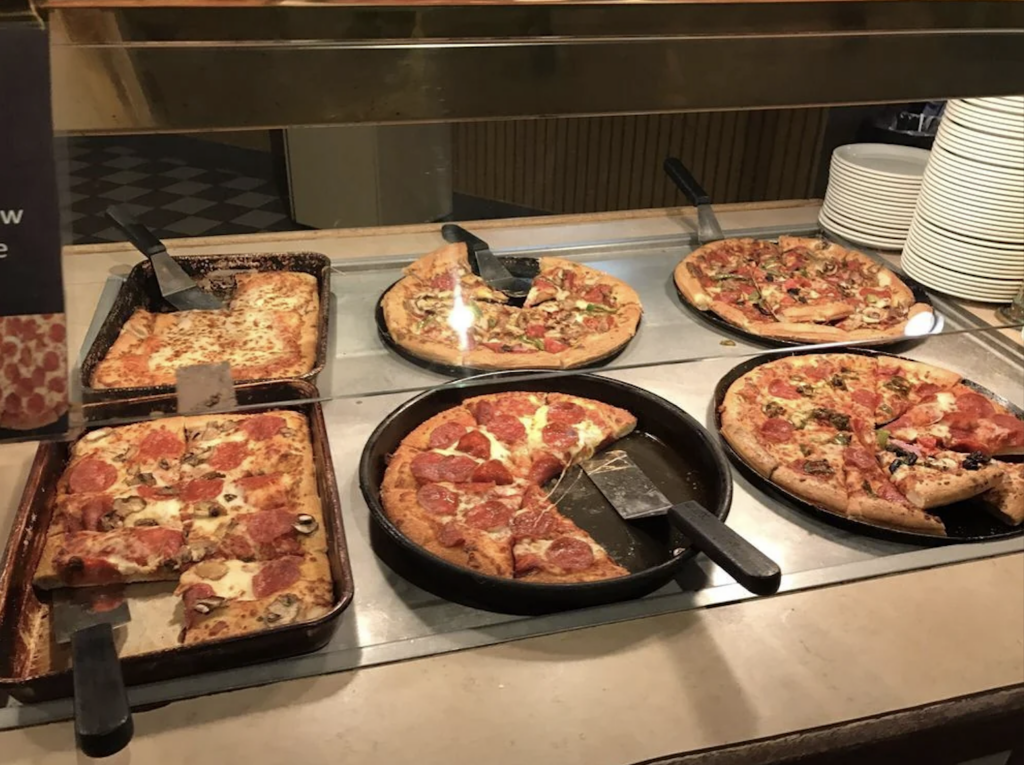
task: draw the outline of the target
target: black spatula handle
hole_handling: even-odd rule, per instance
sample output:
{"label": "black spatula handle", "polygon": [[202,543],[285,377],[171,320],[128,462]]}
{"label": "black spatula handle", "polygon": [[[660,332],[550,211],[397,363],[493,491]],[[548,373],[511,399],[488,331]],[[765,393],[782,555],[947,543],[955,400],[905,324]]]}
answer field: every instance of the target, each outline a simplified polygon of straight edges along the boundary
{"label": "black spatula handle", "polygon": [[669,157],[664,160],[663,169],[680,191],[696,206],[711,205],[711,198],[688,169],[678,158]]}
{"label": "black spatula handle", "polygon": [[467,245],[472,253],[481,250],[490,250],[489,245],[485,241],[456,224],[444,224],[441,229],[442,236],[448,243],[463,243]]}
{"label": "black spatula handle", "polygon": [[673,525],[687,536],[695,547],[699,549],[749,591],[759,595],[767,595],[777,592],[781,581],[781,571],[778,565],[749,542],[696,502],[688,501],[676,505],[669,509],[668,516]]}
{"label": "black spatula handle", "polygon": [[112,628],[109,623],[99,623],[72,633],[72,666],[76,738],[82,752],[91,757],[104,757],[112,755],[124,748],[133,737],[134,727],[119,660],[116,651]]}
{"label": "black spatula handle", "polygon": [[128,238],[132,245],[148,258],[166,251],[165,245],[147,227],[142,224],[130,213],[122,207],[114,205],[107,208],[106,215]]}

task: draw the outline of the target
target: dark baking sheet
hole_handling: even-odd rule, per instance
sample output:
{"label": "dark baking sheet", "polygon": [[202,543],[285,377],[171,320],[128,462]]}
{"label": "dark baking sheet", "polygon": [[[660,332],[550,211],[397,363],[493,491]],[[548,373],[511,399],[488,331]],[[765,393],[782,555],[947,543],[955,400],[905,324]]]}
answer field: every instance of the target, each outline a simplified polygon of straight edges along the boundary
{"label": "dark baking sheet", "polygon": [[[419,356],[401,346],[392,336],[387,326],[382,305],[384,297],[400,280],[395,281],[381,295],[377,302],[375,310],[375,318],[378,334],[384,344],[399,356],[427,370],[452,377],[465,377],[495,371],[468,366],[450,365],[436,362]],[[534,278],[539,272],[539,260],[533,257],[511,256],[497,256],[498,260],[516,277]],[[610,352],[574,369],[592,369],[606,364],[620,355],[636,335],[635,333],[630,339]],[[642,315],[637,327],[637,333],[642,322]]]}
{"label": "dark baking sheet", "polygon": [[551,494],[561,511],[594,537],[631,575],[603,581],[578,584],[543,584],[487,576],[449,563],[410,541],[384,513],[379,494],[388,458],[404,437],[423,421],[474,396],[509,391],[555,391],[589,398],[627,409],[639,419],[636,430],[613,445],[626,451],[671,501],[695,500],[724,521],[732,502],[732,482],[727,460],[707,431],[687,413],[658,396],[630,384],[586,373],[556,378],[534,371],[495,372],[467,387],[456,384],[441,387],[415,397],[386,417],[370,437],[359,461],[360,487],[370,509],[371,541],[375,553],[396,572],[417,585],[444,598],[473,607],[509,613],[541,613],[590,606],[642,596],[671,580],[696,552],[665,517],[626,522],[578,467],[569,471]]}
{"label": "dark baking sheet", "polygon": [[[353,595],[353,581],[341,515],[340,500],[321,408],[318,403],[287,404],[317,396],[312,383],[293,381],[240,386],[236,389],[240,405],[254,405],[253,412],[275,409],[290,409],[304,413],[309,420],[336,601],[328,613],[313,621],[283,626],[255,634],[154,651],[125,658],[122,664],[126,684],[134,685],[276,659],[317,650],[328,642]],[[0,572],[0,686],[21,702],[35,702],[72,695],[71,671],[35,671],[26,666],[30,648],[21,629],[30,620],[45,618],[49,608],[45,593],[37,593],[31,583],[51,516],[53,492],[68,459],[71,442],[41,444],[37,451],[14,521]],[[156,409],[174,414],[175,397],[167,395],[91,405],[100,419],[144,417]]]}
{"label": "dark baking sheet", "polygon": [[[732,461],[751,482],[767,493],[830,524],[858,533],[891,541],[923,545],[941,545],[970,542],[982,542],[1015,537],[1024,534],[1024,525],[1013,527],[1004,524],[985,509],[981,500],[974,498],[930,511],[941,519],[946,527],[947,536],[942,537],[909,530],[895,529],[837,513],[809,502],[770,481],[748,465],[723,436],[722,445]],[[746,373],[763,364],[782,358],[803,355],[819,355],[822,351],[807,350],[750,359],[731,369],[717,384],[714,394],[714,413],[716,429],[721,433],[721,419],[720,408],[730,386]],[[1024,420],[1024,410],[1005,398],[966,378],[964,384],[1005,407],[1017,417]],[[844,348],[834,352],[874,356],[902,357],[893,354],[858,348]],[[1000,459],[1010,462],[1018,459],[1002,457]]]}
{"label": "dark baking sheet", "polygon": [[[83,402],[92,402],[149,396],[174,391],[173,386],[145,386],[108,389],[91,388],[90,380],[97,365],[103,360],[130,316],[137,308],[155,312],[169,312],[173,310],[161,295],[150,261],[146,259],[134,266],[118,292],[114,303],[81,363],[81,379]],[[318,335],[313,369],[295,379],[314,383],[327,362],[331,265],[328,256],[310,252],[290,253],[254,253],[227,255],[182,255],[173,257],[188,274],[201,281],[213,272],[225,270],[291,271],[311,274],[317,278],[319,299]],[[209,281],[213,292],[222,297],[230,296],[214,277]],[[263,380],[236,381],[236,384],[259,382]]]}
{"label": "dark baking sheet", "polygon": [[[702,311],[690,302],[676,284],[674,277],[669,277],[681,304],[694,315],[718,329],[739,339],[772,348],[803,347],[814,343],[808,341],[800,341],[766,337],[750,333],[729,322],[711,310]],[[931,300],[924,286],[911,277],[894,271],[898,277],[911,291],[916,302],[932,306],[935,319],[932,326],[932,331],[938,319]],[[870,344],[875,347],[890,347],[904,343],[908,345],[925,339],[927,335],[916,337],[904,337],[879,341],[875,340],[855,341],[850,342],[862,345]],[[856,250],[847,244],[835,242],[841,246]],[[777,242],[777,238],[768,238],[763,241]],[[881,263],[884,266],[892,270],[888,264]],[[827,237],[820,237],[831,241]]]}

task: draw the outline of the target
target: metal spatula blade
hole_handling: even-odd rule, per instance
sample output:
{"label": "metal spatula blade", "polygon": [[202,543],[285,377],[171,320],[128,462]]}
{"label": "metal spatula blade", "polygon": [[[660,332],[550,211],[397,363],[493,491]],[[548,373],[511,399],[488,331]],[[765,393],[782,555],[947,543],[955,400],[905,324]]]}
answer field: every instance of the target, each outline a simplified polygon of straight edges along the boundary
{"label": "metal spatula blade", "polygon": [[486,242],[470,232],[455,224],[445,224],[441,230],[443,238],[450,243],[463,243],[467,245],[471,266],[476,274],[494,289],[501,291],[512,297],[525,298],[533,284],[530,279],[513,276],[492,252]]}
{"label": "metal spatula blade", "polygon": [[601,492],[624,520],[631,521],[663,515],[699,549],[749,591],[762,595],[772,594],[778,590],[781,580],[781,572],[777,564],[695,501],[688,501],[673,505],[637,465],[624,450],[609,450],[582,463],[582,468]]}
{"label": "metal spatula blade", "polygon": [[133,722],[114,640],[114,628],[129,623],[131,616],[127,602],[117,592],[118,604],[110,600],[112,594],[103,588],[79,588],[54,591],[51,618],[54,636],[58,643],[71,643],[76,738],[82,752],[91,757],[106,757],[123,749],[131,739],[134,731]]}
{"label": "metal spatula blade", "polygon": [[147,228],[140,223],[126,210],[117,206],[111,206],[106,211],[107,216],[125,233],[132,245],[150,260],[162,295],[171,305],[180,310],[217,310],[223,308],[223,302],[213,295],[201,289],[196,283],[167,252],[165,245]]}
{"label": "metal spatula blade", "polygon": [[663,167],[666,173],[675,184],[697,208],[698,218],[698,240],[700,244],[706,244],[713,241],[718,241],[725,238],[713,210],[710,196],[680,160],[670,156],[664,162]]}

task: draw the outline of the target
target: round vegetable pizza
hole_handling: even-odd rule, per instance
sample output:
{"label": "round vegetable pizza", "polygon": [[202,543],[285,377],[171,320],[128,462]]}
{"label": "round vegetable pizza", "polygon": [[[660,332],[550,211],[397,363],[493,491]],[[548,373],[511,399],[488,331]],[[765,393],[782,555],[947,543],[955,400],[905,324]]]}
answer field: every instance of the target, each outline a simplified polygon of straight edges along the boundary
{"label": "round vegetable pizza", "polygon": [[911,290],[890,270],[864,254],[821,239],[781,236],[777,243],[752,239],[727,239],[706,244],[686,256],[674,270],[676,286],[687,301],[701,311],[711,311],[729,323],[751,334],[777,339],[813,343],[901,338],[913,316],[933,311],[929,305],[917,302]]}
{"label": "round vegetable pizza", "polygon": [[968,387],[956,372],[896,357],[846,354],[816,354],[787,357],[759,365],[731,384],[720,407],[721,433],[744,462],[773,483],[811,504],[874,524],[945,536],[944,523],[932,510],[978,496],[985,508],[1010,526],[1024,522],[1024,465],[995,458],[1024,453],[1024,422],[999,403]]}
{"label": "round vegetable pizza", "polygon": [[432,417],[407,435],[390,458],[381,486],[381,498],[386,516],[409,540],[451,563],[488,575],[544,583],[569,583],[607,579],[627,574],[589,534],[559,512],[541,485],[634,429],[637,420],[629,412],[598,401],[558,393],[510,392],[478,396]]}
{"label": "round vegetable pizza", "polygon": [[621,280],[573,261],[547,257],[539,258],[540,269],[522,307],[509,304],[508,296],[488,286],[486,282],[471,271],[465,244],[452,244],[424,256],[405,269],[405,275],[381,299],[387,331],[400,347],[429,362],[483,369],[544,368],[574,368],[594,362],[622,348],[636,332],[642,311],[637,293]]}

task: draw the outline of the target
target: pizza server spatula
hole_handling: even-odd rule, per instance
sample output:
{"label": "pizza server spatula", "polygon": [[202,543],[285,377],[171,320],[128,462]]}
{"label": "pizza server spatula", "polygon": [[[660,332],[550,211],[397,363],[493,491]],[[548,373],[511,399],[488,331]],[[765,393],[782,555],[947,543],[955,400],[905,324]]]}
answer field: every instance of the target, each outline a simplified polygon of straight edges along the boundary
{"label": "pizza server spatula", "polygon": [[492,252],[486,242],[457,224],[444,224],[441,230],[443,238],[450,243],[463,243],[467,245],[470,264],[473,271],[483,279],[489,286],[506,294],[512,298],[526,298],[532,285],[530,278],[514,277]]}
{"label": "pizza server spatula", "polygon": [[213,295],[201,289],[196,283],[168,253],[165,246],[150,230],[140,223],[126,209],[116,206],[110,206],[106,211],[106,215],[127,236],[130,243],[151,261],[162,296],[178,310],[215,310],[223,308],[223,302]]}
{"label": "pizza server spatula", "polygon": [[781,572],[777,564],[694,500],[673,505],[623,450],[609,450],[582,463],[582,468],[623,519],[629,521],[667,514],[669,522],[685,535],[694,547],[704,553],[745,588],[758,595],[768,595],[776,592],[780,586]]}
{"label": "pizza server spatula", "polygon": [[698,240],[701,245],[724,239],[722,230],[713,211],[709,194],[702,188],[695,178],[680,160],[674,157],[667,157],[663,164],[663,169],[681,192],[697,207],[698,217]]}
{"label": "pizza server spatula", "polygon": [[104,757],[114,754],[124,748],[133,737],[134,727],[114,638],[114,628],[128,623],[131,618],[127,602],[122,597],[115,607],[104,588],[78,588],[54,591],[51,620],[56,641],[62,644],[71,643],[76,740],[82,752],[91,757]]}

